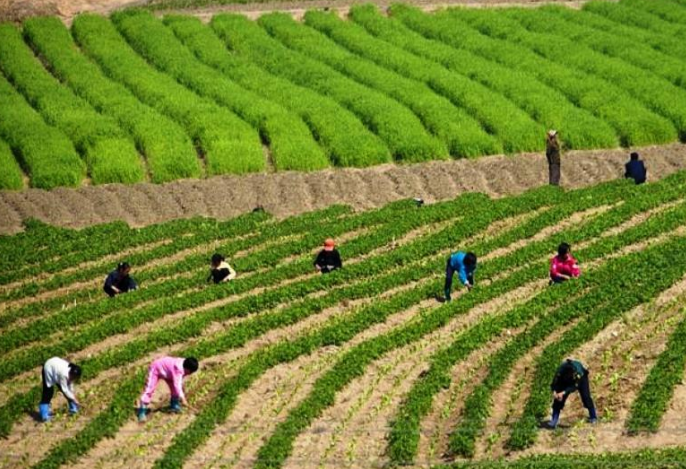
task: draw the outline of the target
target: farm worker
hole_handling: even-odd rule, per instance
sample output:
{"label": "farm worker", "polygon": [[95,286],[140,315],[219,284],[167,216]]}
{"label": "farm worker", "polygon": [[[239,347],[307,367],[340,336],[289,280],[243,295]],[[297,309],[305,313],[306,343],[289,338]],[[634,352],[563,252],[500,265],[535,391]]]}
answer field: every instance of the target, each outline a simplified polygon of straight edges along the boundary
{"label": "farm worker", "polygon": [[552,185],[559,186],[561,174],[561,163],[560,150],[561,152],[560,144],[556,130],[550,130],[547,132],[546,143],[546,156],[548,164],[549,174],[549,184]]}
{"label": "farm worker", "polygon": [[558,247],[558,254],[551,259],[550,273],[550,285],[562,283],[572,278],[578,278],[580,275],[580,271],[577,260],[571,255],[571,248],[569,244],[563,242]]}
{"label": "farm worker", "polygon": [[329,238],[325,240],[323,249],[318,254],[314,262],[314,267],[323,274],[332,272],[333,271],[342,268],[342,262],[340,254],[335,248],[335,244],[333,239]]}
{"label": "farm worker", "polygon": [[170,411],[177,413],[181,411],[181,404],[188,405],[183,389],[183,378],[192,374],[198,370],[199,366],[198,360],[192,357],[186,358],[166,357],[158,358],[150,365],[144,391],[139,401],[137,413],[138,420],[142,422],[146,420],[147,411],[147,407],[150,403],[159,380],[161,379],[166,382],[171,392]]}
{"label": "farm worker", "polygon": [[477,267],[477,256],[471,252],[464,252],[460,251],[452,254],[448,259],[446,268],[445,291],[445,300],[450,303],[451,299],[451,293],[453,276],[456,271],[460,282],[470,290],[474,285],[474,273]]}
{"label": "farm worker", "polygon": [[589,422],[594,424],[597,420],[597,416],[595,407],[591,396],[589,382],[589,372],[579,361],[568,359],[560,365],[556,373],[551,384],[551,390],[553,393],[552,417],[547,426],[553,430],[557,426],[561,412],[569,395],[575,391],[579,391],[583,405],[589,411]]}
{"label": "farm worker", "polygon": [[103,289],[110,297],[114,297],[115,295],[132,291],[137,290],[137,285],[134,279],[130,275],[131,266],[126,262],[121,262],[106,278]]}
{"label": "farm worker", "polygon": [[41,421],[45,422],[50,420],[50,404],[54,394],[54,390],[55,386],[59,388],[60,392],[64,395],[68,402],[69,413],[73,415],[78,412],[80,405],[75,396],[73,385],[81,377],[82,371],[80,367],[61,358],[57,357],[52,357],[45,362],[42,369],[42,395],[39,407],[39,412]]}
{"label": "farm worker", "polygon": [[639,159],[639,154],[635,152],[630,153],[630,161],[625,164],[625,178],[630,178],[634,180],[636,184],[641,184],[645,182],[647,175],[647,171],[645,167],[644,162]]}
{"label": "farm worker", "polygon": [[207,281],[213,280],[215,284],[217,284],[235,279],[236,273],[221,254],[215,253],[211,259],[211,265],[210,274]]}

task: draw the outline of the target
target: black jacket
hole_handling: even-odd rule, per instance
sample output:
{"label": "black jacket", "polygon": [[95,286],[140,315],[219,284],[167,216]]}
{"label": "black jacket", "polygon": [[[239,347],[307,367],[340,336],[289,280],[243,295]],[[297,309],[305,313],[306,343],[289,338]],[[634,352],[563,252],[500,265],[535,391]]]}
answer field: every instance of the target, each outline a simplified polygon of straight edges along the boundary
{"label": "black jacket", "polygon": [[336,269],[342,268],[342,263],[341,258],[339,252],[335,249],[329,251],[325,250],[321,250],[317,256],[314,265],[320,267],[322,273],[328,273]]}
{"label": "black jacket", "polygon": [[645,182],[647,175],[647,171],[645,167],[644,162],[639,160],[633,160],[625,163],[625,178],[632,178],[637,184],[641,184]]}

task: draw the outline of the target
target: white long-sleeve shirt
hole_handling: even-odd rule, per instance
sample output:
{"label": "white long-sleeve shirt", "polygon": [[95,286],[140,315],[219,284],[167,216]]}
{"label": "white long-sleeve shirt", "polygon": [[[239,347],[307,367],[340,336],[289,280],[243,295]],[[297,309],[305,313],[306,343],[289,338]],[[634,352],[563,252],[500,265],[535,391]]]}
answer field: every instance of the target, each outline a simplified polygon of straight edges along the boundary
{"label": "white long-sleeve shirt", "polygon": [[45,383],[48,388],[58,385],[62,392],[68,400],[76,401],[74,393],[73,384],[69,382],[69,362],[59,357],[53,357],[46,361],[43,368],[45,377]]}

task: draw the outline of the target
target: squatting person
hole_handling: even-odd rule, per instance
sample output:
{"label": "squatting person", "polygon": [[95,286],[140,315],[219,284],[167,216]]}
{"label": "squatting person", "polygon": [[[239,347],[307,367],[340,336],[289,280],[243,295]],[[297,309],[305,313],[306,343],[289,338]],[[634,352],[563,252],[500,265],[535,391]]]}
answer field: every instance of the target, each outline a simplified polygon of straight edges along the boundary
{"label": "squatting person", "polygon": [[472,252],[466,252],[459,251],[452,254],[448,259],[446,269],[446,274],[444,290],[445,296],[445,301],[450,302],[453,277],[457,271],[460,283],[461,283],[470,290],[474,287],[474,276],[477,266],[477,256]]}
{"label": "squatting person", "polygon": [[58,357],[52,357],[45,362],[42,369],[42,395],[39,407],[40,420],[44,422],[49,421],[51,417],[50,408],[51,401],[54,395],[54,389],[56,386],[68,401],[69,413],[73,415],[79,411],[80,403],[76,398],[73,385],[78,381],[81,376],[82,372],[81,368],[77,365]]}
{"label": "squatting person", "polygon": [[137,408],[137,417],[140,422],[145,421],[148,411],[148,407],[151,401],[159,380],[164,380],[167,384],[171,392],[170,411],[175,412],[181,412],[181,404],[187,407],[188,403],[183,388],[183,378],[197,372],[199,365],[198,360],[192,357],[184,358],[180,358],[167,356],[157,359],[150,365],[144,390],[139,400]]}
{"label": "squatting person", "polygon": [[549,272],[550,278],[549,285],[559,284],[573,278],[578,278],[580,275],[580,269],[577,260],[571,255],[571,248],[569,244],[563,242],[558,247],[558,254],[551,259]]}
{"label": "squatting person", "polygon": [[589,381],[589,372],[580,361],[568,359],[560,365],[556,373],[551,384],[551,389],[553,394],[552,413],[552,417],[547,426],[552,429],[556,428],[559,421],[560,414],[565,405],[567,399],[571,393],[578,391],[581,397],[582,403],[589,413],[589,422],[594,424],[597,420],[597,416],[595,407],[591,395]]}
{"label": "squatting person", "polygon": [[130,291],[135,291],[137,288],[137,284],[134,279],[130,276],[131,266],[126,262],[121,262],[106,278],[103,288],[106,293],[111,297],[119,294],[126,293]]}
{"label": "squatting person", "polygon": [[647,171],[643,161],[639,159],[639,154],[633,151],[630,155],[630,161],[625,164],[625,178],[630,178],[634,180],[636,184],[642,184],[646,182],[647,176]]}
{"label": "squatting person", "polygon": [[212,281],[216,284],[224,282],[230,281],[236,278],[236,273],[232,267],[228,264],[223,256],[217,253],[212,256],[211,261],[210,274],[207,281]]}
{"label": "squatting person", "polygon": [[342,268],[342,262],[340,254],[336,248],[335,250],[335,244],[333,239],[329,238],[325,240],[323,248],[318,254],[314,262],[315,269],[323,274],[329,273]]}

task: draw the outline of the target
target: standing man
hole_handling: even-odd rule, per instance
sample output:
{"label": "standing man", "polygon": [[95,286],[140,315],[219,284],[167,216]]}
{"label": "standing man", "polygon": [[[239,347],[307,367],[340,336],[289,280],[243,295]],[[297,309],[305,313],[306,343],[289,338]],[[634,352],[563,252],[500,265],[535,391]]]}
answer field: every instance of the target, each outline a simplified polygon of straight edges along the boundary
{"label": "standing man", "polygon": [[639,159],[639,154],[636,152],[632,152],[630,155],[630,161],[625,164],[625,178],[630,178],[634,180],[636,184],[642,184],[646,181],[647,175],[647,171],[643,161]]}
{"label": "standing man", "polygon": [[559,186],[561,175],[561,157],[560,153],[561,149],[560,143],[558,139],[558,135],[556,130],[549,130],[546,139],[546,156],[548,164],[549,174],[549,184],[552,185]]}
{"label": "standing man", "polygon": [[460,282],[470,290],[474,285],[474,273],[477,267],[477,256],[472,252],[466,252],[458,251],[450,256],[447,262],[446,270],[445,289],[445,301],[450,302],[451,298],[452,281],[454,273],[457,272]]}
{"label": "standing man", "polygon": [[314,267],[323,274],[329,273],[342,268],[342,262],[340,254],[335,248],[335,244],[333,239],[329,238],[325,240],[323,249],[318,254],[314,262]]}
{"label": "standing man", "polygon": [[80,367],[61,358],[57,357],[53,357],[46,361],[42,369],[42,395],[39,407],[40,420],[45,423],[51,419],[50,410],[50,404],[54,394],[54,387],[58,387],[60,391],[68,401],[69,413],[73,415],[77,413],[80,407],[79,403],[75,396],[73,385],[81,377],[82,371]]}
{"label": "standing man", "polygon": [[579,391],[583,405],[589,411],[589,423],[596,423],[597,417],[595,406],[591,396],[589,382],[589,371],[577,360],[567,359],[558,369],[551,384],[551,388],[553,395],[552,414],[552,418],[548,424],[548,428],[555,429],[558,423],[561,411],[564,407],[567,399],[572,392]]}
{"label": "standing man", "polygon": [[137,289],[137,285],[134,279],[129,275],[131,270],[130,266],[126,261],[118,264],[117,268],[108,275],[105,281],[103,289],[110,297],[123,293],[136,290]]}

